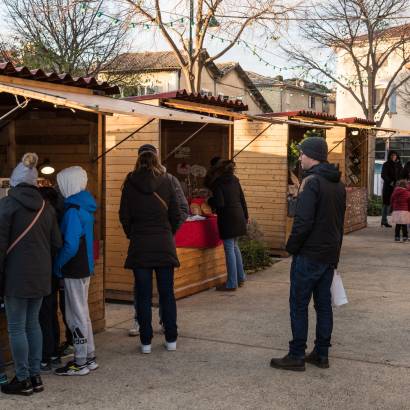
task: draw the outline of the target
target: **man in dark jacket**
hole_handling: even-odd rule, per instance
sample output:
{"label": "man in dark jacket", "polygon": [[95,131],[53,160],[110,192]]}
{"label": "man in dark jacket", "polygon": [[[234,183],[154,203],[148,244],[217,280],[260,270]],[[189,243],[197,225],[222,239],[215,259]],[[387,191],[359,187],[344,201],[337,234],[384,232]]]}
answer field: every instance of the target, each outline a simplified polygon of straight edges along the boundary
{"label": "man in dark jacket", "polygon": [[[293,226],[286,248],[293,257],[290,276],[290,311],[293,339],[289,344],[289,353],[284,358],[271,360],[271,367],[297,371],[305,371],[305,361],[322,368],[329,367],[328,357],[333,323],[330,288],[333,280],[334,270],[338,265],[342,241],[346,198],[345,187],[340,181],[340,173],[334,165],[327,163],[327,143],[322,137],[310,137],[300,144],[300,161],[305,174],[300,188]],[[314,304],[317,314],[317,321],[315,347],[311,354],[305,358],[305,352],[308,333],[308,306],[313,294]]]}
{"label": "man in dark jacket", "polygon": [[393,227],[388,222],[387,216],[390,211],[391,201],[391,197],[397,181],[400,179],[403,168],[400,159],[399,155],[394,151],[390,151],[388,155],[388,159],[383,165],[382,169],[381,176],[383,180],[383,189],[382,194],[383,204],[381,225],[387,227]]}

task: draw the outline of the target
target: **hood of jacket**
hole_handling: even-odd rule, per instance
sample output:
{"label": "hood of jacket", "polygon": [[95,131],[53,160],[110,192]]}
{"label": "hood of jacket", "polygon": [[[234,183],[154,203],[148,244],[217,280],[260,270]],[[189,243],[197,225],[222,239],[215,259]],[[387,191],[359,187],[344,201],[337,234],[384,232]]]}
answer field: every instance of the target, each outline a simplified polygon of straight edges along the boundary
{"label": "hood of jacket", "polygon": [[57,174],[57,181],[59,189],[64,198],[67,198],[85,190],[87,186],[88,179],[86,171],[82,167],[78,166],[72,166],[64,169]]}
{"label": "hood of jacket", "polygon": [[341,173],[334,164],[325,163],[321,163],[311,168],[311,169],[305,172],[305,176],[314,175],[319,175],[331,182],[337,183],[340,182],[341,178]]}
{"label": "hood of jacket", "polygon": [[80,208],[89,212],[89,213],[93,213],[97,210],[97,205],[95,200],[93,196],[87,191],[82,191],[67,198],[66,197],[64,204],[65,204],[65,208],[67,208],[71,205],[79,206]]}
{"label": "hood of jacket", "polygon": [[126,182],[130,183],[135,189],[144,194],[151,194],[157,190],[163,180],[160,176],[156,176],[150,171],[144,169],[140,169],[142,170],[135,171],[129,174]]}
{"label": "hood of jacket", "polygon": [[25,184],[19,184],[19,185],[9,190],[8,195],[14,199],[27,209],[34,211],[39,210],[42,206],[43,202],[43,198],[38,189],[38,188],[31,185]]}

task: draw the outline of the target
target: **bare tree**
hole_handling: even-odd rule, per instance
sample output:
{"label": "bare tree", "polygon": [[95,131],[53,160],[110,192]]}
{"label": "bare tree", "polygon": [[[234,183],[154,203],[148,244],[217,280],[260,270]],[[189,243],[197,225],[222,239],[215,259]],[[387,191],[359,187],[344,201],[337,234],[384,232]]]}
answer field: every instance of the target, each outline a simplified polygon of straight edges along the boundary
{"label": "bare tree", "polygon": [[[279,25],[278,18],[282,19],[282,26],[291,8],[283,5],[277,0],[191,0],[192,7],[187,9],[185,1],[180,1],[173,8],[181,16],[189,16],[189,23],[181,27],[165,23],[171,19],[175,19],[175,13],[166,13],[169,8],[169,1],[151,0],[121,0],[130,5],[130,13],[141,18],[151,24],[155,24],[177,58],[187,82],[190,92],[196,92],[200,90],[201,78],[204,67],[221,57],[234,47],[246,32],[250,30],[258,31],[261,36],[270,37],[277,35]],[[225,40],[217,53],[211,56],[205,50],[206,36],[219,36]],[[187,34],[191,31],[191,35]]]}
{"label": "bare tree", "polygon": [[[381,125],[389,109],[390,98],[410,79],[410,71],[405,69],[410,60],[410,24],[404,24],[403,16],[409,11],[409,0],[325,0],[325,2],[310,4],[301,18],[303,20],[299,26],[302,36],[312,47],[300,47],[290,44],[283,47],[293,62],[303,67],[308,73],[326,77],[338,85],[345,93],[350,94],[360,106],[365,117]],[[394,68],[381,92],[376,93],[377,80],[382,78],[384,67],[393,63]],[[336,63],[345,61],[352,71],[338,74],[335,69]],[[318,52],[326,54],[330,53],[327,58],[318,58]]]}
{"label": "bare tree", "polygon": [[122,50],[126,39],[127,23],[119,19],[115,21],[101,18],[101,7],[104,0],[84,2],[76,0],[4,0],[11,22],[11,26],[14,36],[18,38],[22,46],[20,55],[24,63],[28,65],[36,65],[46,69],[70,73],[74,75],[95,75],[108,63],[116,58]]}

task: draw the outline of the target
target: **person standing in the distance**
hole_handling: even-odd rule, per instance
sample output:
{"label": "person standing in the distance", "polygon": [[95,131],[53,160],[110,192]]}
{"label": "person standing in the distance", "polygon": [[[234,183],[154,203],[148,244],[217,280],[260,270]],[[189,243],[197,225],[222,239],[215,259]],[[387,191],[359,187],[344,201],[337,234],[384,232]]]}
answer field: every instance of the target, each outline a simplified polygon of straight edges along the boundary
{"label": "person standing in the distance", "polygon": [[134,171],[128,174],[124,182],[121,198],[119,216],[125,235],[130,241],[125,268],[133,270],[135,281],[137,319],[140,329],[141,352],[145,354],[151,353],[151,341],[153,337],[152,318],[152,274],[155,270],[163,323],[165,333],[165,346],[168,351],[175,351],[177,346],[177,311],[174,290],[174,268],[179,266],[174,238],[175,233],[181,219],[176,192],[170,179],[166,176],[164,167],[160,163],[157,153],[148,147],[140,150]]}
{"label": "person standing in the distance", "polygon": [[401,177],[403,170],[399,155],[396,151],[390,151],[388,154],[388,160],[383,164],[382,168],[381,177],[383,181],[382,197],[383,203],[381,225],[389,228],[393,226],[388,223],[388,215],[390,211],[391,203],[391,197],[393,193],[396,183]]}
{"label": "person standing in the distance", "polygon": [[[290,275],[290,314],[293,339],[289,342],[289,352],[284,358],[275,358],[271,360],[271,366],[275,368],[297,371],[305,371],[305,361],[321,368],[329,368],[328,354],[333,326],[333,317],[331,301],[331,286],[335,269],[338,265],[343,237],[344,217],[346,206],[346,193],[344,185],[340,180],[341,175],[337,168],[332,164],[327,163],[328,148],[325,139],[318,137],[308,137],[299,147],[301,164],[304,174],[298,197],[292,231],[285,249],[293,256]],[[305,359],[305,352],[308,334],[308,307],[313,294],[317,318],[315,348]]]}
{"label": "person standing in the distance", "polygon": [[246,279],[241,252],[238,243],[238,239],[247,234],[247,224],[249,219],[247,206],[244,194],[241,187],[239,179],[234,175],[235,169],[235,163],[230,160],[221,160],[216,157],[212,166],[206,177],[205,184],[212,192],[212,197],[208,199],[209,205],[216,210],[218,218],[218,228],[220,237],[223,241],[228,278],[226,283],[217,287],[216,291],[234,291],[239,287],[243,286]]}

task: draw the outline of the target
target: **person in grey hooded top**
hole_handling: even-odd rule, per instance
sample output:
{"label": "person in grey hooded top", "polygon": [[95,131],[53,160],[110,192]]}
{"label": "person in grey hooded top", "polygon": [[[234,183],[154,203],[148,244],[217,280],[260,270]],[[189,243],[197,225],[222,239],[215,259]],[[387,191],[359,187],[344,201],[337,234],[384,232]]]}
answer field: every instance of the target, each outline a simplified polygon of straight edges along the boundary
{"label": "person in grey hooded top", "polygon": [[44,201],[37,187],[37,180],[38,174],[36,168],[38,158],[36,154],[29,153],[24,155],[22,160],[14,170],[11,177],[11,188],[7,197],[0,199],[0,270],[3,274],[4,290],[3,289],[11,349],[16,372],[16,377],[8,384],[2,386],[3,393],[10,394],[29,395],[36,391],[42,391],[43,387],[40,375],[40,363],[42,355],[42,336],[39,320],[39,312],[43,297],[51,293],[52,248],[59,248],[62,244],[61,237],[54,209]]}
{"label": "person in grey hooded top", "polygon": [[63,376],[72,376],[85,375],[98,368],[95,358],[95,351],[94,340],[88,305],[88,294],[91,276],[94,272],[93,236],[94,224],[94,213],[97,208],[95,200],[91,194],[86,190],[88,179],[86,171],[79,166],[74,166],[65,169],[58,173],[57,180],[59,189],[64,198],[64,213],[61,223],[61,230],[64,241],[63,246],[55,259],[54,266],[54,275],[64,279],[65,305],[66,320],[73,336],[74,348],[74,361],[68,363],[55,371],[55,374]]}

